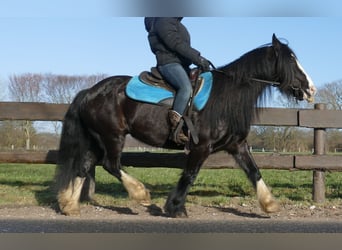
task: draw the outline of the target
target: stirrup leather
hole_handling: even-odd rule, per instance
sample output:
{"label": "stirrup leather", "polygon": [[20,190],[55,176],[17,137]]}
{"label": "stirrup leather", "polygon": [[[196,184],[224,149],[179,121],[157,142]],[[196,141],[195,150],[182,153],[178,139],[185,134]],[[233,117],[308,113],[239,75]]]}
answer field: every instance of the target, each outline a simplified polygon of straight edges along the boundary
{"label": "stirrup leather", "polygon": [[169,110],[168,115],[171,124],[171,128],[170,139],[172,140],[178,144],[184,144],[189,141],[189,138],[184,134],[183,129],[184,120],[183,120],[181,115],[175,111],[173,110]]}

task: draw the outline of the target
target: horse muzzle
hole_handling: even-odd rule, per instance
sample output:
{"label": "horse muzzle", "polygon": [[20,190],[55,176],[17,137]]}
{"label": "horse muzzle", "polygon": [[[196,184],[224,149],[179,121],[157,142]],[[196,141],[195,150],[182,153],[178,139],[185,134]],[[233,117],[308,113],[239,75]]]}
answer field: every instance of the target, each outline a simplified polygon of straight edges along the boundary
{"label": "horse muzzle", "polygon": [[314,97],[317,91],[315,87],[314,86],[310,86],[309,89],[304,90],[303,93],[303,99],[305,100],[309,103],[313,103],[314,101]]}

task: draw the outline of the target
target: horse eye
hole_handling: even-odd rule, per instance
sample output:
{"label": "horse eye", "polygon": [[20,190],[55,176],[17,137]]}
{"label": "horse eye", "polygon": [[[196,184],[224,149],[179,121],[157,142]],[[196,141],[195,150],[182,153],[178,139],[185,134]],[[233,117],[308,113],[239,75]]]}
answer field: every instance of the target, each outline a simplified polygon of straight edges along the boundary
{"label": "horse eye", "polygon": [[291,58],[290,56],[291,61],[297,61],[296,56],[293,54],[291,54]]}
{"label": "horse eye", "polygon": [[293,57],[291,57],[289,62],[290,62],[291,65],[296,65],[297,63],[295,58]]}

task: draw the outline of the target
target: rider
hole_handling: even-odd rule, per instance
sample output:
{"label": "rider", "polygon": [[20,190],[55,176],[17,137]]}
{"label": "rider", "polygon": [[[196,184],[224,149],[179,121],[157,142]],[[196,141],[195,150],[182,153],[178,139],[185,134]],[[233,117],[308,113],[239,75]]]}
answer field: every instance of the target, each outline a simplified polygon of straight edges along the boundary
{"label": "rider", "polygon": [[[177,126],[186,110],[192,93],[192,86],[189,77],[190,68],[189,67],[192,63],[198,66],[204,71],[210,71],[210,62],[199,54],[201,53],[190,46],[190,35],[185,26],[181,23],[182,17],[147,17],[144,19],[145,27],[148,33],[148,40],[152,51],[156,56],[158,70],[164,78],[176,91],[172,109],[168,113],[171,125],[171,134],[176,130]],[[176,137],[176,143],[184,143],[190,140],[181,130]]]}

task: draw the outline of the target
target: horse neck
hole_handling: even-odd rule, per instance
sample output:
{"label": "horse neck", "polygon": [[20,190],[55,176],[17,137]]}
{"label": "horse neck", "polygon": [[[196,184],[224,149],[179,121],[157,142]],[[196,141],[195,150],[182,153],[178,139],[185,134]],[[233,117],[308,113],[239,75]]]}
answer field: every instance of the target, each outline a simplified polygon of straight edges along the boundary
{"label": "horse neck", "polygon": [[269,84],[252,80],[254,79],[258,79],[266,81],[277,81],[279,77],[278,78],[277,71],[277,60],[274,51],[272,47],[262,47],[247,53],[235,61],[219,69],[219,71],[223,72],[223,78],[224,84],[223,89],[227,88],[226,93],[222,92],[225,94],[230,92],[232,90],[237,93],[245,92],[245,105],[250,105],[250,103],[256,103],[260,96],[269,85]]}
{"label": "horse neck", "polygon": [[242,84],[250,83],[253,78],[269,81],[278,81],[277,70],[277,66],[276,59],[274,51],[272,47],[262,47],[251,51],[242,56],[238,59],[220,69],[222,71],[228,76],[234,78],[232,79],[237,85]]}
{"label": "horse neck", "polygon": [[276,63],[273,63],[269,56],[267,56],[268,51],[267,48],[262,48],[257,51],[251,52],[245,55],[236,61],[218,70],[214,75],[214,84],[210,102],[208,104],[208,111],[207,118],[210,118],[212,127],[218,127],[222,125],[227,127],[229,133],[247,133],[250,127],[252,121],[255,116],[255,106],[257,105],[258,101],[263,99],[266,92],[265,89],[271,85],[256,82],[250,79],[253,78],[264,78],[264,80],[275,80],[275,71]]}

